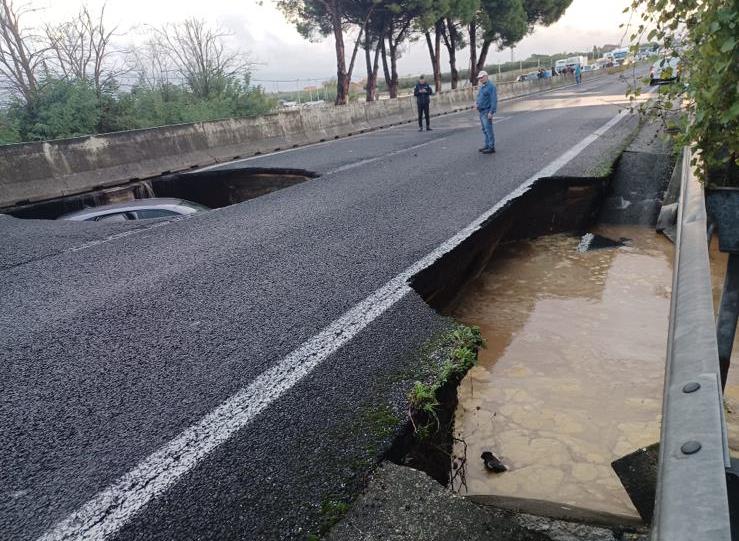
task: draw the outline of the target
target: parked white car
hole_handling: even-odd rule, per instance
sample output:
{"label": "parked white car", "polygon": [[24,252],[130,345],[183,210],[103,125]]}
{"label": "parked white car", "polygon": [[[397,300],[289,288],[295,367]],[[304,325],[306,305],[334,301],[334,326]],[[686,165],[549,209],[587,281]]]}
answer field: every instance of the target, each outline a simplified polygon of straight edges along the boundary
{"label": "parked white car", "polygon": [[665,57],[653,63],[650,69],[649,77],[651,86],[675,82],[679,82],[681,69],[680,60],[676,57]]}
{"label": "parked white car", "polygon": [[208,207],[187,200],[172,198],[147,198],[134,200],[128,202],[111,204],[88,208],[65,214],[57,218],[58,220],[79,221],[114,222],[123,222],[131,220],[172,217],[193,214],[209,210]]}

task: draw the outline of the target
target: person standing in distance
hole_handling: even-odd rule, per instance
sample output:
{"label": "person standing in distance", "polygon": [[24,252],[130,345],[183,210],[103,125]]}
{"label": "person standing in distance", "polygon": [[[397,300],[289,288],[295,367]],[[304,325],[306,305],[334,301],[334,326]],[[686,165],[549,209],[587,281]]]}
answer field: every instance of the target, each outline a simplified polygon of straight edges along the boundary
{"label": "person standing in distance", "polygon": [[425,115],[426,127],[427,131],[431,131],[429,110],[430,104],[430,98],[433,94],[433,90],[425,80],[424,76],[421,75],[414,89],[414,95],[417,99],[418,119],[419,131],[423,131],[422,117]]}
{"label": "person standing in distance", "polygon": [[489,79],[488,73],[484,70],[479,73],[478,77],[479,85],[477,99],[475,106],[479,114],[481,124],[485,139],[485,146],[479,149],[480,153],[489,154],[495,153],[495,138],[493,128],[493,117],[497,110],[497,90],[495,86]]}

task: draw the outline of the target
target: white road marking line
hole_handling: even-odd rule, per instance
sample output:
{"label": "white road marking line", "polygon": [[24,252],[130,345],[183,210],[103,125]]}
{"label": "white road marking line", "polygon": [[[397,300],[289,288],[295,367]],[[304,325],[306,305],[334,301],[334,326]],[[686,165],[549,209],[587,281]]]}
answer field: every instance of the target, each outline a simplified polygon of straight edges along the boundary
{"label": "white road marking line", "polygon": [[68,253],[82,250],[118,239],[148,231],[184,220],[194,215],[193,213],[188,215],[183,215],[166,220],[160,221],[148,226],[128,230],[113,234],[107,237],[92,240],[77,246],[66,249],[61,253]]}
{"label": "white road marking line", "polygon": [[424,147],[448,139],[452,135],[446,135],[448,136],[439,137],[435,139],[408,147],[389,152],[385,154],[378,156],[361,160],[341,166],[333,170],[327,172],[321,175],[323,177],[333,174],[349,170],[397,155]]}
{"label": "white road marking line", "polygon": [[[397,155],[411,151],[449,139],[453,134],[440,137],[418,144],[392,151],[382,155],[364,159],[344,165],[329,171],[321,175],[322,177],[346,171]],[[471,127],[453,127],[434,128],[432,131],[458,131],[468,129]],[[496,124],[508,119],[510,117],[496,117],[493,123]],[[409,133],[418,129],[412,126],[412,129],[408,129]]]}
{"label": "white road marking line", "polygon": [[395,277],[341,316],[211,412],[154,453],[147,457],[134,468],[39,538],[39,541],[53,541],[72,540],[81,541],[104,540],[117,533],[138,512],[155,498],[163,493],[194,468],[210,453],[308,375],[323,361],[347,343],[411,291],[407,281],[419,271],[427,267],[461,243],[511,200],[528,191],[536,180],[553,175],[591,144],[628,115],[622,110],[618,115],[527,180],[517,189],[439,247]]}

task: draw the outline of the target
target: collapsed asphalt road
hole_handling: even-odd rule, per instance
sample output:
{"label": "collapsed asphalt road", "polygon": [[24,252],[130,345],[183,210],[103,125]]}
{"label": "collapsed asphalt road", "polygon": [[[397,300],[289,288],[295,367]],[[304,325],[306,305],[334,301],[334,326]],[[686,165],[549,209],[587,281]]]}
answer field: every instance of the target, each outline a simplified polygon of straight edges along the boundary
{"label": "collapsed asphalt road", "polygon": [[0,491],[0,537],[7,539],[145,539],[302,538],[315,527],[321,501],[340,491],[356,471],[347,470],[345,459],[362,453],[362,436],[351,431],[358,409],[399,395],[386,381],[412,362],[412,352],[447,324],[404,284],[407,277],[440,254],[439,248],[529,179],[558,174],[591,174],[619,149],[638,119],[618,114],[627,83],[611,75],[582,85],[501,104],[496,125],[497,155],[480,155],[481,132],[474,111],[433,119],[434,131],[421,133],[409,125],[229,164],[223,167],[292,167],[317,171],[322,177],[250,201],[186,219],[125,228],[59,227],[58,223],[0,218],[0,353]]}

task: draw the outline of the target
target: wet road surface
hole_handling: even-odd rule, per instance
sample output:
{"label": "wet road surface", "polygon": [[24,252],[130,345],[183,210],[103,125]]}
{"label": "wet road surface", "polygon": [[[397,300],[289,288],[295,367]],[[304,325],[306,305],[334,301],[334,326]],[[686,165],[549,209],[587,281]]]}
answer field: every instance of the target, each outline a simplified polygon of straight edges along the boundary
{"label": "wet road surface", "polygon": [[[478,155],[481,134],[473,111],[433,119],[435,131],[419,133],[409,125],[242,162],[245,166],[306,168],[323,176],[244,203],[177,221],[100,228],[0,217],[0,353],[0,462],[13,467],[0,468],[0,533],[7,539],[34,539],[68,519],[72,538],[83,515],[102,537],[124,539],[300,538],[317,525],[321,501],[341,491],[353,474],[344,465],[365,452],[359,435],[349,433],[358,407],[403,397],[383,383],[398,370],[407,369],[411,353],[447,323],[407,290],[376,313],[366,309],[366,326],[336,347],[316,350],[323,361],[308,374],[288,376],[294,384],[267,402],[247,400],[235,414],[250,420],[228,432],[192,432],[192,428],[246,389],[261,388],[260,400],[272,392],[259,379],[287,362],[324,329],[447,240],[537,172],[616,116],[627,84],[616,77],[605,77],[583,85],[501,105],[496,130],[498,155]],[[633,129],[636,119],[627,117],[569,162],[568,167],[583,171],[600,163]],[[182,455],[170,446],[184,435],[215,444],[207,453]],[[164,450],[172,451],[157,463],[160,486],[143,501],[152,479],[140,470]],[[104,499],[121,483],[136,497]]]}

